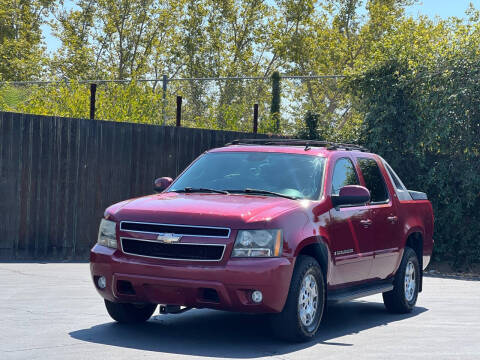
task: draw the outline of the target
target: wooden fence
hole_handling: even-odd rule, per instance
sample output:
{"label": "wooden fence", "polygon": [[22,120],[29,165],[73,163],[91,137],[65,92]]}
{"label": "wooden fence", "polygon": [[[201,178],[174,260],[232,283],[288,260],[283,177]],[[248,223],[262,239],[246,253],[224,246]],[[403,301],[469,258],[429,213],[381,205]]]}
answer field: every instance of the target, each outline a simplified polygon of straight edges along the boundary
{"label": "wooden fence", "polygon": [[195,158],[205,150],[223,145],[236,138],[265,136],[234,132],[91,120],[0,112],[0,260],[43,259],[87,259],[89,249],[96,241],[99,221],[106,207],[121,200],[152,193],[153,181],[156,177],[166,176],[175,177]]}

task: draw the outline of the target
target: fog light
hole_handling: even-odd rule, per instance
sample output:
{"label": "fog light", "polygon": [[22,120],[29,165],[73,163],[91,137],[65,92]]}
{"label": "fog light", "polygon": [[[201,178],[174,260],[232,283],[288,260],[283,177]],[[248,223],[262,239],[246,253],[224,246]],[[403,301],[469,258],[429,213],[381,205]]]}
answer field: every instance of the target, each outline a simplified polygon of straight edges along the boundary
{"label": "fog light", "polygon": [[257,291],[253,291],[251,297],[253,302],[258,303],[260,303],[262,301],[263,297],[263,295],[261,291],[255,290]]}
{"label": "fog light", "polygon": [[98,287],[101,289],[105,289],[106,287],[106,278],[104,276],[100,276],[97,281]]}

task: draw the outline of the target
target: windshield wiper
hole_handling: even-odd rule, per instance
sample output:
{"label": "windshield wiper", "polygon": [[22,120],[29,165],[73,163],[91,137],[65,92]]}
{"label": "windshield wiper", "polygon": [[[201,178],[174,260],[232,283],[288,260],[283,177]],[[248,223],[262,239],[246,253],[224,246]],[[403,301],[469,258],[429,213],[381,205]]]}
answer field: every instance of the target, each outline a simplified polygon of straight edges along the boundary
{"label": "windshield wiper", "polygon": [[173,192],[196,193],[206,193],[204,192],[211,193],[216,193],[228,195],[230,193],[227,191],[223,190],[219,190],[207,188],[199,188],[185,187],[184,189],[174,190],[173,191]]}
{"label": "windshield wiper", "polygon": [[276,192],[274,192],[266,190],[247,188],[243,189],[245,190],[225,190],[232,193],[236,192],[237,193],[252,193],[270,195],[286,198],[293,200],[297,200],[299,198],[297,197],[291,196]]}

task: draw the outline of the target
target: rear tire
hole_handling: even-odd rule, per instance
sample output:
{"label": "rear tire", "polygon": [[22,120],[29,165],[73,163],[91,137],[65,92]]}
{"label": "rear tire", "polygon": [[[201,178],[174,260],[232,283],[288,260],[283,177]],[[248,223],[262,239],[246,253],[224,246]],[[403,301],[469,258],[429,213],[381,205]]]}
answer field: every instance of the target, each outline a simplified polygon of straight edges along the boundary
{"label": "rear tire", "polygon": [[109,301],[105,299],[105,305],[108,312],[111,317],[116,321],[120,323],[138,323],[147,321],[151,316],[155,310],[157,306],[156,304],[141,304],[121,303],[117,303]]}
{"label": "rear tire", "polygon": [[297,258],[287,299],[284,308],[282,312],[271,316],[271,324],[274,334],[281,339],[294,342],[308,341],[314,337],[322,320],[324,310],[325,298],[325,284],[322,271],[317,261],[313,257],[301,255]]}
{"label": "rear tire", "polygon": [[405,247],[403,258],[399,268],[394,279],[394,287],[391,291],[383,293],[384,304],[388,311],[395,313],[405,314],[411,312],[415,306],[418,296],[421,275],[418,258],[414,250],[408,247]]}

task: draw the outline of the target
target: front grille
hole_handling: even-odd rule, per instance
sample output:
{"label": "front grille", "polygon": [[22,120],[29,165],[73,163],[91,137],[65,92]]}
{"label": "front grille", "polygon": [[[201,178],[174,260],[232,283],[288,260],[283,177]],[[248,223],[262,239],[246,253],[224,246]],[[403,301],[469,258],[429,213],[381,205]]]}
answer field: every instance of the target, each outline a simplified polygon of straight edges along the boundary
{"label": "front grille", "polygon": [[230,228],[208,227],[201,226],[179,225],[168,224],[148,223],[144,223],[123,221],[120,225],[120,230],[127,231],[150,233],[170,233],[179,235],[190,236],[217,237],[228,238],[230,234]]}
{"label": "front grille", "polygon": [[154,241],[148,241],[136,239],[121,238],[122,252],[129,254],[150,257],[166,259],[201,261],[218,261],[222,258],[225,246],[223,245],[187,244],[166,244]]}

